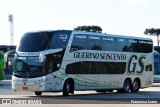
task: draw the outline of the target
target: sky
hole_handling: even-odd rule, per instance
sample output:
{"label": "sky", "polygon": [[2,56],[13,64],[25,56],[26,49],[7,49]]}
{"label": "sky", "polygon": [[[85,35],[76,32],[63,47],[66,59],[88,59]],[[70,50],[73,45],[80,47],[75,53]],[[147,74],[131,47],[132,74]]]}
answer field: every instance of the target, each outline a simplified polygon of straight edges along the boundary
{"label": "sky", "polygon": [[58,30],[64,29],[69,30],[73,30],[75,27],[85,25],[95,25],[99,26],[103,29],[103,33],[123,35],[131,36],[146,37],[152,38],[154,41],[154,45],[157,45],[155,37],[151,36],[144,35],[145,28],[160,28],[160,0],[0,0],[0,45],[10,45],[10,24],[8,20],[8,14],[13,14],[14,18],[13,17],[14,24],[13,22],[14,28],[14,45],[18,45],[19,41],[23,34],[29,31],[50,30]]}

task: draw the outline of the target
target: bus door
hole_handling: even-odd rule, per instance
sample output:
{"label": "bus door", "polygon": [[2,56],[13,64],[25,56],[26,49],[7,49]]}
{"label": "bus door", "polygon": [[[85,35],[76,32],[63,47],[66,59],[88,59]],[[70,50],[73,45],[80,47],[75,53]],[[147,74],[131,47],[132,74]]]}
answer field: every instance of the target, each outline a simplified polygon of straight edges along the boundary
{"label": "bus door", "polygon": [[61,63],[62,58],[60,53],[56,53],[48,55],[47,54],[45,68],[47,72],[47,86],[46,86],[48,91],[51,91],[60,89],[62,82],[60,79],[61,78],[60,75],[61,77],[60,73],[61,74],[58,70],[60,69]]}

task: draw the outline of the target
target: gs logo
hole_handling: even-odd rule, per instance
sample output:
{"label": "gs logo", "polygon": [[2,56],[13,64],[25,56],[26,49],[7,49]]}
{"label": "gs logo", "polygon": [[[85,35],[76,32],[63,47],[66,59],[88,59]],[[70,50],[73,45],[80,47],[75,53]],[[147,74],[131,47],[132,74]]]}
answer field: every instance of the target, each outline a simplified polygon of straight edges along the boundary
{"label": "gs logo", "polygon": [[[128,66],[128,72],[131,73],[142,73],[144,69],[144,67],[143,60],[147,57],[143,56],[139,58],[135,55],[134,55],[129,59]],[[140,68],[140,70],[136,70],[137,66],[141,67]]]}

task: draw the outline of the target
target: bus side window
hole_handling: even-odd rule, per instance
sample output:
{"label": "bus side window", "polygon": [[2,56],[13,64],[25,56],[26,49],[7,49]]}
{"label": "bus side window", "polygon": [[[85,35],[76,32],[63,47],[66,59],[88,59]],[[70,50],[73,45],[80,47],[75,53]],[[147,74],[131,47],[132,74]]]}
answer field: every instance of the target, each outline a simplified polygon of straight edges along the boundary
{"label": "bus side window", "polygon": [[128,52],[138,52],[137,49],[138,49],[138,45],[136,44],[138,44],[138,40],[136,39],[128,39]]}
{"label": "bus side window", "polygon": [[70,37],[70,32],[62,31],[64,32],[55,32],[52,37],[51,40],[51,42],[49,48],[52,49],[65,48],[66,48],[66,47],[68,43],[68,41]]}
{"label": "bus side window", "polygon": [[44,70],[45,74],[47,74],[53,72],[53,64],[52,55],[48,55],[46,58],[46,61],[44,65]]}
{"label": "bus side window", "polygon": [[91,50],[102,50],[102,48],[101,37],[93,35],[90,35],[88,39],[88,49]]}
{"label": "bus side window", "polygon": [[87,45],[88,47],[87,42],[87,36],[85,35],[74,35],[72,43],[70,50],[70,52],[81,50],[83,50],[87,49]]}
{"label": "bus side window", "polygon": [[55,54],[53,54],[53,71],[55,71],[59,70],[60,66],[60,61],[61,55]]}
{"label": "bus side window", "polygon": [[127,52],[128,50],[128,45],[127,47],[128,43],[128,39],[124,38],[122,38],[116,37],[115,40],[115,47],[116,49],[114,50],[121,52]]}
{"label": "bus side window", "polygon": [[114,37],[104,37],[106,36],[102,37],[102,49],[105,51],[115,51],[115,47],[114,49],[115,45],[115,42]]}

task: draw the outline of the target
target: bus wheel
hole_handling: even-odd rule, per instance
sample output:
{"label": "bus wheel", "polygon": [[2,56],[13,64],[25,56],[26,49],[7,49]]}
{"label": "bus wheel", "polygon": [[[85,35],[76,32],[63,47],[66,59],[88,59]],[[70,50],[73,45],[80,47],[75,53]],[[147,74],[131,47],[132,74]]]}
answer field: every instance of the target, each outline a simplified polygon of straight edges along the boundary
{"label": "bus wheel", "polygon": [[130,89],[130,85],[131,85],[129,80],[127,78],[124,82],[123,87],[121,90],[121,92],[126,93],[128,93]]}
{"label": "bus wheel", "polygon": [[42,92],[35,92],[36,97],[37,96],[41,96],[42,94]]}
{"label": "bus wheel", "polygon": [[131,86],[131,92],[135,92],[139,91],[140,85],[138,80],[136,78],[133,82],[133,84]]}
{"label": "bus wheel", "polygon": [[71,91],[71,86],[68,80],[66,81],[65,82],[63,88],[63,96],[68,96]]}

